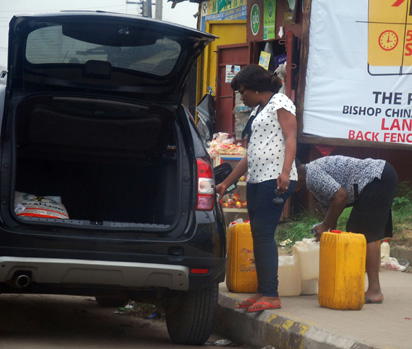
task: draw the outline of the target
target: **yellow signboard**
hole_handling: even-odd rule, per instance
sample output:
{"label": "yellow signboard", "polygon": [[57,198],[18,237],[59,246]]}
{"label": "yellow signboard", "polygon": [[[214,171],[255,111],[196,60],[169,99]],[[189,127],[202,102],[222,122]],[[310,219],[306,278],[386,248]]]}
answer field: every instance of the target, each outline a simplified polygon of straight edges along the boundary
{"label": "yellow signboard", "polygon": [[411,69],[403,69],[412,65],[412,0],[369,0],[368,27],[368,53],[369,73],[373,75],[391,75],[393,74],[400,75],[404,74]]}
{"label": "yellow signboard", "polygon": [[215,14],[234,9],[242,6],[246,6],[246,0],[231,0],[233,1],[227,0],[209,0],[208,3],[207,15]]}

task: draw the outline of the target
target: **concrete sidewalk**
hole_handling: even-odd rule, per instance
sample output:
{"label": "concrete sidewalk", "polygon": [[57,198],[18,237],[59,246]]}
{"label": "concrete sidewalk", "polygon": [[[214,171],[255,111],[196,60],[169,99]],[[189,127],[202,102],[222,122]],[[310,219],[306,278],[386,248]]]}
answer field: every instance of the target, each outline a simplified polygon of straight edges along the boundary
{"label": "concrete sidewalk", "polygon": [[232,293],[228,292],[225,284],[221,284],[219,299],[220,306],[217,330],[219,334],[236,342],[261,347],[272,344],[276,349],[341,349],[385,348],[412,349],[412,274],[398,271],[381,271],[381,286],[385,296],[384,304],[367,304],[359,311],[340,311],[320,307],[316,296],[282,297],[282,309],[276,310],[267,310],[260,313],[248,314],[243,310],[234,309],[235,305],[243,299],[247,298],[249,294]]}

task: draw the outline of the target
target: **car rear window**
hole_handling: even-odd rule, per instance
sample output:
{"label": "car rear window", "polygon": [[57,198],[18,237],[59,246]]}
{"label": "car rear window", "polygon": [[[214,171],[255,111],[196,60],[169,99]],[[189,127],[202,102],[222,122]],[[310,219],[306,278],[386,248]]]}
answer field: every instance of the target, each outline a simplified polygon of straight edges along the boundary
{"label": "car rear window", "polygon": [[146,32],[140,28],[120,24],[104,26],[92,26],[85,23],[67,26],[59,24],[46,26],[32,31],[28,34],[25,53],[27,61],[32,64],[84,64],[89,61],[100,61],[110,63],[113,68],[121,68],[161,76],[171,73],[177,62],[182,51],[180,43],[174,38],[160,33]]}

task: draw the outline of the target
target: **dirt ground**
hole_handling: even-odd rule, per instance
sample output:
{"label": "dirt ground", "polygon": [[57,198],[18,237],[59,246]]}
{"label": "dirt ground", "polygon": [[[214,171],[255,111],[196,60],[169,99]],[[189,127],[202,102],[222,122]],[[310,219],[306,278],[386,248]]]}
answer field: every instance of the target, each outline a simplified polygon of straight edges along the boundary
{"label": "dirt ground", "polygon": [[408,228],[405,227],[401,232],[394,232],[394,235],[392,241],[391,239],[391,244],[399,245],[402,246],[407,247],[411,247],[412,249],[412,229]]}

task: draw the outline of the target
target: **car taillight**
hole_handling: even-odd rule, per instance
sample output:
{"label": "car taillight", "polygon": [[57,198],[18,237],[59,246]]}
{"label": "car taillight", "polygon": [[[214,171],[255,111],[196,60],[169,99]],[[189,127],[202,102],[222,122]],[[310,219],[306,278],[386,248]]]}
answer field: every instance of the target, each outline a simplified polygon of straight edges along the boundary
{"label": "car taillight", "polygon": [[215,195],[215,186],[212,167],[209,162],[203,159],[197,158],[197,168],[198,184],[197,197],[196,210],[212,210],[214,205]]}

